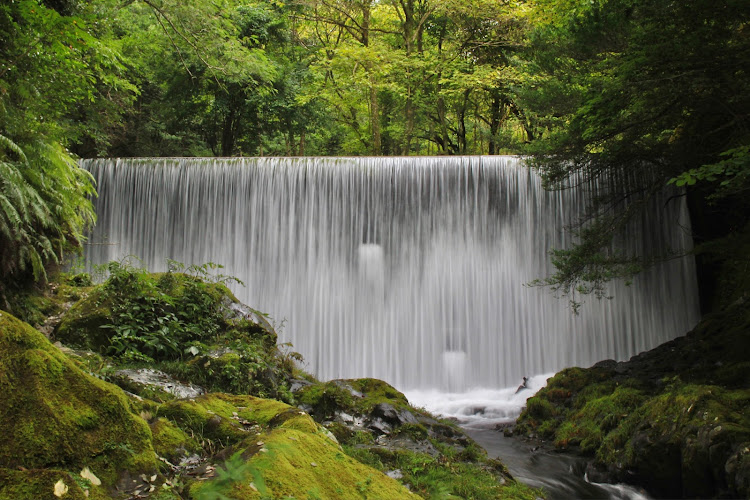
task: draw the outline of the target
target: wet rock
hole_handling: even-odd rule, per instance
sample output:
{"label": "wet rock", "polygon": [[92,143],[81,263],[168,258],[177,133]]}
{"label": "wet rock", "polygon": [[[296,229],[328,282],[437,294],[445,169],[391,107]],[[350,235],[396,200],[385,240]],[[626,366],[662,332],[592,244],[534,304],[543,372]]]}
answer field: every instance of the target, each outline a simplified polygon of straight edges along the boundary
{"label": "wet rock", "polygon": [[165,373],[157,370],[144,368],[138,369],[128,369],[118,370],[115,375],[124,377],[138,384],[154,387],[165,391],[175,396],[180,399],[190,398],[194,398],[206,392],[203,388],[195,385],[181,383]]}
{"label": "wet rock", "polygon": [[343,380],[334,380],[333,383],[340,388],[345,390],[349,392],[353,397],[360,398],[364,398],[365,394],[353,388],[350,384]]}
{"label": "wet rock", "polygon": [[417,425],[418,421],[414,415],[409,411],[405,409],[397,409],[392,405],[388,403],[378,403],[372,410],[371,414],[375,419],[379,418],[391,425],[398,426],[409,423]]}
{"label": "wet rock", "polygon": [[275,332],[273,325],[272,326],[265,315],[246,305],[234,300],[228,296],[224,298],[223,305],[225,306],[224,311],[224,317],[228,322],[246,320],[256,324],[264,330],[268,332]]}
{"label": "wet rock", "polygon": [[238,354],[234,350],[228,347],[223,347],[215,349],[208,352],[206,356],[210,358],[217,359],[228,354]]}
{"label": "wet rock", "polygon": [[745,442],[738,445],[733,453],[726,462],[725,471],[729,483],[734,484],[737,494],[743,498],[750,498],[750,442]]}
{"label": "wet rock", "polygon": [[386,471],[386,475],[394,479],[399,479],[403,478],[403,474],[401,470],[399,469],[394,469],[396,470],[392,470]]}
{"label": "wet rock", "polygon": [[381,435],[391,433],[393,429],[391,425],[390,425],[381,418],[374,418],[369,421],[366,428],[372,430]]}
{"label": "wet rock", "polygon": [[294,378],[289,380],[290,386],[290,390],[293,394],[297,392],[303,388],[313,385],[314,383],[307,380],[298,378]]}

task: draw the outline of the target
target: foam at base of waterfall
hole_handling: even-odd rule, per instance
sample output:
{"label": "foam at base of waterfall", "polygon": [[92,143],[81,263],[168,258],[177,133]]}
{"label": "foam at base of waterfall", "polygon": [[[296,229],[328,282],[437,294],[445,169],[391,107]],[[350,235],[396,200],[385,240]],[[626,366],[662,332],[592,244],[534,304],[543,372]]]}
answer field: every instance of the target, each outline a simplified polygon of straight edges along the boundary
{"label": "foam at base of waterfall", "polygon": [[548,379],[555,374],[534,375],[527,379],[526,384],[527,388],[517,392],[518,387],[498,388],[477,388],[461,392],[447,392],[435,390],[408,390],[404,392],[407,398],[412,405],[423,408],[436,415],[447,418],[455,418],[463,427],[480,429],[484,428],[493,429],[499,424],[506,424],[514,422],[519,415],[528,398],[532,396],[540,389],[545,386]]}

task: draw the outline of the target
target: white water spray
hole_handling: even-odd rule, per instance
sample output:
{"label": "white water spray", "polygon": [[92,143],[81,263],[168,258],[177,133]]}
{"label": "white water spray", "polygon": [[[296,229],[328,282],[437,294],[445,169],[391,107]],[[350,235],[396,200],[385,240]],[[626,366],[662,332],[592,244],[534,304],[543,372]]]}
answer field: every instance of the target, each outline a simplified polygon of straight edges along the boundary
{"label": "white water spray", "polygon": [[[625,359],[686,332],[699,318],[693,258],[675,259],[639,276],[632,287],[613,285],[614,301],[590,299],[577,316],[545,289],[523,286],[552,272],[547,251],[570,243],[564,227],[582,213],[586,199],[577,191],[545,192],[537,176],[511,157],[452,157],[448,158],[357,158],[165,159],[98,160],[82,162],[98,181],[99,196],[95,201],[98,222],[85,255],[94,265],[136,254],[153,270],[165,270],[167,258],[194,265],[210,261],[226,265],[226,273],[240,277],[247,286],[234,290],[240,300],[285,322],[280,341],[289,341],[305,356],[309,370],[322,379],[370,376],[386,380],[403,390],[432,388],[459,391],[474,387],[515,387],[524,375],[554,372],[569,365],[587,366],[606,358]],[[676,250],[689,247],[688,220],[683,200],[662,205],[626,243],[633,249],[651,247]]]}

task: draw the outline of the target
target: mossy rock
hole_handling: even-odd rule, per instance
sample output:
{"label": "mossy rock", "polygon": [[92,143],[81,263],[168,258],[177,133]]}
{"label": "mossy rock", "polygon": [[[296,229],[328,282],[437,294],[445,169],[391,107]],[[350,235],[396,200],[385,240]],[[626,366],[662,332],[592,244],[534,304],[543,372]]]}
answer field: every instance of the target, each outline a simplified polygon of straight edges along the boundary
{"label": "mossy rock", "polygon": [[361,498],[408,499],[417,497],[397,481],[345,454],[338,445],[325,434],[319,431],[308,415],[300,415],[293,426],[288,424],[294,420],[287,420],[283,425],[242,443],[234,457],[224,465],[225,475],[241,480],[229,481],[218,479],[193,484],[190,489],[190,498],[198,498],[211,492],[218,492],[233,499],[276,498]]}
{"label": "mossy rock", "polygon": [[66,313],[54,333],[54,337],[67,345],[88,349],[105,354],[109,346],[110,332],[102,328],[102,326],[111,323],[112,314],[111,305],[108,301],[103,300],[101,291],[95,289],[89,296],[73,305],[70,310]]}
{"label": "mossy rock", "polygon": [[183,430],[167,419],[163,418],[156,418],[150,425],[151,430],[153,437],[153,446],[156,453],[170,462],[176,465],[184,456],[201,452],[201,447],[197,441]]}
{"label": "mossy rock", "polygon": [[198,385],[208,390],[280,398],[291,402],[291,395],[287,388],[294,366],[291,355],[282,355],[276,346],[277,334],[264,315],[240,303],[224,284],[207,282],[198,277],[179,273],[150,273],[111,262],[110,269],[112,274],[106,282],[92,289],[86,298],[76,303],[63,317],[53,336],[66,345],[93,351],[111,357],[114,364],[123,363],[129,366],[146,366],[159,369],[182,381]]}
{"label": "mossy rock", "polygon": [[301,388],[296,394],[297,403],[311,408],[317,418],[326,418],[331,417],[337,412],[368,415],[377,405],[385,403],[392,405],[395,409],[417,411],[408,404],[407,398],[399,391],[389,384],[381,380],[370,378],[348,379],[334,380],[323,383],[314,383]]}
{"label": "mossy rock", "polygon": [[669,497],[747,497],[750,462],[743,447],[750,439],[750,366],[746,354],[750,348],[750,304],[741,301],[724,311],[709,315],[690,333],[623,362],[604,361],[588,369],[572,368],[564,370],[549,380],[548,385],[527,401],[527,406],[519,418],[515,431],[551,440],[560,448],[577,447],[592,458],[589,478],[595,481],[626,481],[644,487],[652,494]]}
{"label": "mossy rock", "polygon": [[234,444],[248,437],[249,433],[258,433],[255,427],[267,426],[272,418],[292,407],[279,401],[248,396],[233,395],[220,393],[210,393],[191,400],[176,400],[159,407],[158,416],[167,417],[183,429],[189,429],[198,440],[203,441],[204,446],[219,443],[225,446]]}
{"label": "mossy rock", "polygon": [[6,297],[6,306],[9,312],[17,318],[36,327],[42,326],[48,318],[59,314],[65,309],[67,304],[77,301],[86,295],[91,289],[91,280],[89,275],[85,273],[74,275],[66,273],[58,273],[53,275],[51,281],[45,285],[34,283],[17,290],[11,290]]}
{"label": "mossy rock", "polygon": [[102,327],[114,323],[113,312],[116,307],[126,302],[132,302],[143,308],[155,303],[167,310],[177,310],[182,303],[196,302],[210,309],[220,319],[230,319],[229,307],[239,302],[227,287],[220,283],[203,283],[199,278],[181,273],[149,273],[139,270],[133,270],[129,272],[123,271],[103,284],[92,289],[86,297],[76,303],[64,316],[55,333],[55,338],[67,345],[89,349],[106,354],[110,344],[110,337],[114,334],[112,329]]}
{"label": "mossy rock", "polygon": [[[22,471],[0,468],[0,500],[56,500],[60,498],[67,500],[86,500],[90,498],[103,498],[97,495],[86,494],[83,489],[69,472],[51,469],[31,469]],[[56,490],[61,496],[59,497],[55,495]]]}
{"label": "mossy rock", "polygon": [[412,491],[425,498],[517,499],[534,500],[543,497],[543,493],[513,479],[503,464],[497,460],[485,460],[479,463],[461,461],[459,457],[443,455],[436,457],[423,453],[400,449],[391,449],[380,447],[345,447],[348,453],[358,460],[382,471],[392,471],[397,470],[403,474],[402,481],[408,485]]}
{"label": "mossy rock", "polygon": [[87,374],[49,342],[42,334],[9,314],[2,312],[0,316],[0,352],[4,353],[0,361],[0,420],[3,426],[0,436],[0,467],[29,469],[59,467],[79,472],[86,465],[108,486],[115,485],[121,472],[141,473],[155,471],[157,467],[149,428],[145,421],[131,411],[131,404],[121,389]]}
{"label": "mossy rock", "polygon": [[237,351],[225,346],[215,345],[204,348],[205,354],[196,356],[186,361],[179,360],[162,362],[158,368],[182,381],[191,383],[210,391],[223,392],[242,395],[249,394],[261,397],[273,397],[291,402],[292,397],[285,385],[292,372],[279,359],[275,345],[271,348],[263,339],[251,339],[241,343]]}

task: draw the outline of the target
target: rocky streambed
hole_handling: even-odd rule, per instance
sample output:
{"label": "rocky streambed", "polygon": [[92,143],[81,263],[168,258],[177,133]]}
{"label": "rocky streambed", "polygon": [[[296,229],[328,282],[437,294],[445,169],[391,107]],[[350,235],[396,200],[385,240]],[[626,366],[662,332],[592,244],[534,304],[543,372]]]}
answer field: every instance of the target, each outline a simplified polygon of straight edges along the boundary
{"label": "rocky streambed", "polygon": [[586,473],[591,482],[626,483],[643,488],[658,498],[750,498],[750,360],[750,302],[739,300],[725,310],[709,315],[690,333],[623,362],[603,361],[589,368],[569,368],[558,373],[528,402],[514,430],[513,434],[547,441],[557,449],[575,451],[587,459]]}

